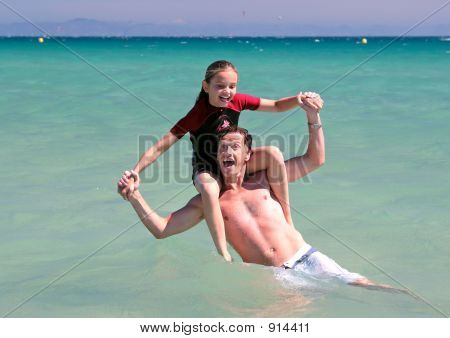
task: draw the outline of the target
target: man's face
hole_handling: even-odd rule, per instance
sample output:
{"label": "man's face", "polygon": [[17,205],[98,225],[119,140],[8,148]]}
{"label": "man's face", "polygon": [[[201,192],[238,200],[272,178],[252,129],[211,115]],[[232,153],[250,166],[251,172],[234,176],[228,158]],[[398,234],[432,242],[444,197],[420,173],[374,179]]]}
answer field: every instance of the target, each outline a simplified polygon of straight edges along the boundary
{"label": "man's face", "polygon": [[233,132],[225,135],[220,141],[218,147],[218,151],[217,156],[222,174],[225,178],[228,177],[233,176],[241,172],[242,168],[246,162],[250,159],[250,154],[246,145],[245,144],[244,136],[242,134]]}
{"label": "man's face", "polygon": [[230,68],[226,70],[219,72],[215,76],[211,78],[210,83],[203,81],[203,86],[204,90],[208,93],[209,97],[209,101],[211,105],[218,107],[226,107],[229,101],[231,101],[235,94],[237,85],[238,77],[237,73],[232,69]]}

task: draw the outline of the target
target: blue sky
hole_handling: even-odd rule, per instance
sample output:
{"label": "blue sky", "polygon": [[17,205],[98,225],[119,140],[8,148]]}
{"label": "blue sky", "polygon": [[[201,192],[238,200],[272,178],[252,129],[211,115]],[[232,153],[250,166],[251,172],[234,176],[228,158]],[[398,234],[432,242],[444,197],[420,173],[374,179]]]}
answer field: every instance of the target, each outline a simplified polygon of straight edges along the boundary
{"label": "blue sky", "polygon": [[[299,31],[314,34],[364,34],[372,32],[376,34],[399,34],[415,24],[446,3],[448,0],[320,0],[313,1],[297,0],[231,0],[223,1],[201,0],[40,0],[0,0],[0,25],[3,25],[3,32],[20,32],[15,28],[5,28],[4,24],[24,22],[21,18],[4,6],[2,2],[6,3],[33,22],[37,23],[48,22],[59,23],[78,18],[96,19],[105,22],[153,23],[173,26],[182,29],[183,25],[191,26],[191,32],[195,31],[195,25],[203,24],[210,25],[204,33],[221,32],[245,32],[266,34],[275,28],[283,34]],[[450,34],[450,4],[423,23],[416,32],[446,35]],[[315,25],[309,31],[296,28],[292,25]],[[247,25],[247,29],[234,29],[231,25]],[[87,34],[90,27],[78,29]],[[167,34],[177,31],[167,27]],[[228,25],[222,29],[220,23]],[[374,28],[364,28],[370,26],[378,26]],[[341,30],[340,26],[348,26]],[[138,35],[140,28],[136,28]]]}
{"label": "blue sky", "polygon": [[[76,18],[87,18],[105,21],[127,21],[168,23],[225,22],[232,23],[255,22],[298,22],[310,24],[330,25],[351,24],[411,25],[445,3],[447,0],[342,0],[318,0],[314,1],[292,0],[229,0],[225,1],[201,0],[83,0],[1,0],[36,22],[50,21],[55,22],[68,20]],[[12,13],[0,3],[0,23],[18,22],[22,20]],[[433,17],[430,23],[439,24],[448,24],[450,20],[450,4],[445,9]]]}

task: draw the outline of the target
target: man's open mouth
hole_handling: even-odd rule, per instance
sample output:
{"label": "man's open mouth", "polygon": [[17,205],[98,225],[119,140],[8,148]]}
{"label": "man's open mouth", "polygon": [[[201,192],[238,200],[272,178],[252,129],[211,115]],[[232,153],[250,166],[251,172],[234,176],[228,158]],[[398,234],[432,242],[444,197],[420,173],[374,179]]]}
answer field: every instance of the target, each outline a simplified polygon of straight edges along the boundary
{"label": "man's open mouth", "polygon": [[224,160],[223,163],[223,165],[225,168],[233,166],[235,163],[235,161],[233,160]]}

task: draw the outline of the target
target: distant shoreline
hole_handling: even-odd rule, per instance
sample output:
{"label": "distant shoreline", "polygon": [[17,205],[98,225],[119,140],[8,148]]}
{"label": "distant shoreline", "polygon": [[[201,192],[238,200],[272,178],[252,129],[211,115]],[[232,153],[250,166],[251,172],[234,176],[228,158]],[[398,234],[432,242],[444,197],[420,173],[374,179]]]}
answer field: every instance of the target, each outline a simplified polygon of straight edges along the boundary
{"label": "distant shoreline", "polygon": [[283,21],[275,22],[245,22],[240,23],[220,22],[210,23],[192,22],[175,24],[171,23],[133,22],[113,22],[82,18],[60,22],[22,22],[0,23],[0,36],[13,37],[32,37],[45,35],[63,37],[169,37],[193,38],[214,37],[335,37],[393,37],[403,35],[413,37],[450,36],[450,24],[444,23],[431,23],[416,26],[404,24],[395,25],[346,23],[342,24],[315,24]]}

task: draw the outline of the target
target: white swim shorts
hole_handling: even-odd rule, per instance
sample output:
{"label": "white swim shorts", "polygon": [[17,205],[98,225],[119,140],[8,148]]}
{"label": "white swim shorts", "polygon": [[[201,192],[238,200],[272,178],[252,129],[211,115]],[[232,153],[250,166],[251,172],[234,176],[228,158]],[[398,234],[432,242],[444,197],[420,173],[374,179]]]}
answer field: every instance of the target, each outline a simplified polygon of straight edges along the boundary
{"label": "white swim shorts", "polygon": [[336,278],[345,282],[346,283],[351,283],[358,279],[363,279],[365,277],[357,273],[350,272],[342,267],[330,258],[309,245],[305,243],[297,252],[294,256],[282,265],[283,268],[301,271],[318,278]]}

